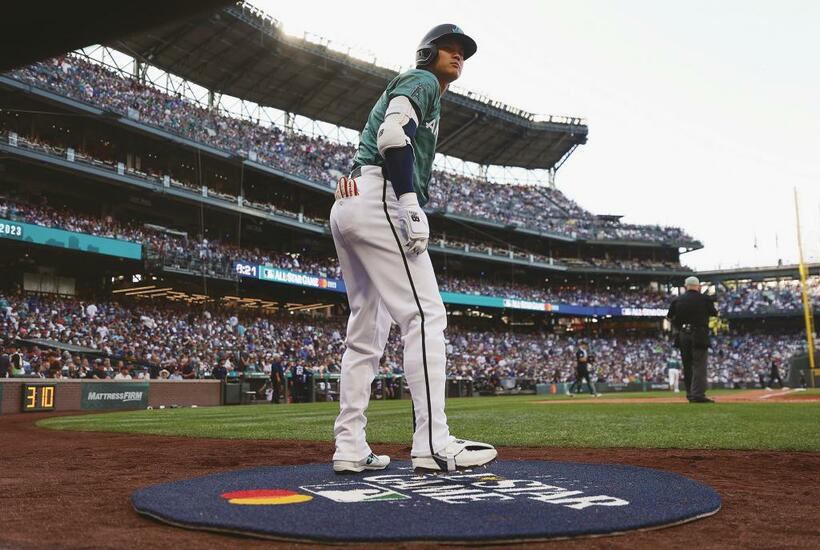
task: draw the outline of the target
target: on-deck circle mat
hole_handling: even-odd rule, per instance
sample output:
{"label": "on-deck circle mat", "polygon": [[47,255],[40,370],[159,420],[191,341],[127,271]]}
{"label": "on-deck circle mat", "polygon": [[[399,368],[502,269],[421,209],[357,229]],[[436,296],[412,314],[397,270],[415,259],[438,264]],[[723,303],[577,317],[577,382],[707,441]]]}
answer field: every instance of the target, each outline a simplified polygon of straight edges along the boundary
{"label": "on-deck circle mat", "polygon": [[534,540],[598,535],[673,525],[711,515],[720,510],[721,498],[712,488],[680,475],[653,469],[621,465],[534,461],[503,461],[462,473],[416,476],[407,461],[395,461],[387,470],[342,476],[334,474],[329,463],[279,467],[268,467],[226,472],[144,488],[133,493],[132,504],[138,512],[176,526],[287,540],[336,542],[421,540],[459,542]]}

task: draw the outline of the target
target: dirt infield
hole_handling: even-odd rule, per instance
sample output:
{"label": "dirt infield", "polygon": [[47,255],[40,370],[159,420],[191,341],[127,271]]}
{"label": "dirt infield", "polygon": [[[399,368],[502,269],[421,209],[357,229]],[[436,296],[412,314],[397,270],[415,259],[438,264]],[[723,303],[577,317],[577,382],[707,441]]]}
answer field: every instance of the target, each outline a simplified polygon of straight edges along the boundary
{"label": "dirt infield", "polygon": [[[762,390],[751,390],[736,394],[722,394],[712,398],[718,403],[763,402],[769,402],[820,401],[820,394],[808,394],[794,390],[776,390],[772,391]],[[562,404],[583,402],[584,403],[608,403],[612,404],[635,403],[687,403],[685,396],[681,392],[678,396],[664,397],[626,397],[622,398],[610,397],[592,399],[588,396],[584,396],[583,399],[546,399],[532,402],[542,404]]]}
{"label": "dirt infield", "polygon": [[[282,544],[172,528],[136,515],[129,503],[130,493],[141,486],[232,469],[269,465],[300,464],[328,460],[333,451],[331,442],[221,440],[59,431],[37,428],[33,423],[45,415],[0,416],[0,512],[3,518],[0,534],[0,548],[230,548],[309,547],[296,544]],[[716,515],[687,525],[622,536],[528,545],[546,548],[647,548],[670,547],[728,548],[815,547],[820,531],[810,511],[820,497],[817,480],[820,475],[820,453],[795,453],[626,449],[562,449],[502,448],[501,458],[618,463],[658,468],[686,475],[713,486],[724,498],[723,509]],[[395,445],[380,445],[375,448],[407,459],[409,448]],[[398,547],[427,548],[426,544],[405,544]]]}

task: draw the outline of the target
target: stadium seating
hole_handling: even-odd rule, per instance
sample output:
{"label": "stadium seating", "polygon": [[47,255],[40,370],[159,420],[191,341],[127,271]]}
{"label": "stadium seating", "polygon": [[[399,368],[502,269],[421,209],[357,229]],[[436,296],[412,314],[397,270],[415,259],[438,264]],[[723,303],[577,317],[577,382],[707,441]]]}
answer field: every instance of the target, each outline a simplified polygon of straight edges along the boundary
{"label": "stadium seating", "polygon": [[[335,180],[334,174],[345,173],[350,169],[355,149],[351,144],[338,144],[322,137],[314,137],[235,117],[200,105],[178,94],[173,95],[75,55],[67,55],[10,72],[13,78],[100,107],[203,143],[244,156],[254,155],[260,162],[330,186]],[[645,225],[633,225],[597,218],[557,190],[533,185],[503,185],[461,175],[438,171],[431,186],[430,208],[501,223],[528,227],[543,231],[588,239],[691,243],[695,240],[679,228]]]}
{"label": "stadium seating", "polygon": [[[43,338],[101,350],[107,354],[114,365],[121,360],[138,376],[149,365],[168,370],[172,375],[186,364],[193,364],[198,377],[207,377],[216,364],[223,364],[231,370],[259,370],[277,354],[286,366],[300,364],[317,372],[338,372],[344,345],[344,319],[321,319],[295,316],[283,317],[259,316],[257,312],[214,305],[193,309],[188,306],[147,300],[124,302],[93,302],[49,296],[0,295],[0,327],[9,342],[17,338]],[[478,379],[518,377],[543,382],[571,380],[577,342],[587,338],[594,357],[595,376],[599,382],[622,383],[664,380],[663,370],[667,359],[676,354],[667,338],[648,336],[589,337],[573,334],[521,333],[486,330],[476,331],[453,325],[447,330],[448,374]],[[753,383],[772,360],[784,361],[804,346],[800,333],[778,335],[749,333],[717,336],[712,342],[709,381],[727,383]],[[72,355],[36,350],[25,354],[27,375],[81,377],[92,367]],[[401,373],[401,342],[394,325],[382,364],[382,372]]]}
{"label": "stadium seating", "polygon": [[[148,248],[147,256],[162,265],[214,276],[231,277],[233,261],[242,261],[254,264],[267,264],[284,269],[334,278],[344,278],[335,257],[319,257],[314,254],[296,251],[277,253],[213,240],[179,236],[171,233],[147,229],[143,226],[119,222],[110,217],[97,219],[46,206],[0,198],[0,217],[50,227],[54,227],[101,236],[125,239],[141,243]],[[438,274],[440,289],[444,291],[584,306],[604,306],[642,308],[662,308],[668,306],[671,297],[660,292],[619,287],[607,288],[598,287],[580,288],[569,285],[557,285],[538,287],[528,284],[489,280],[477,277],[451,276],[445,271]],[[799,285],[794,281],[788,281],[775,288],[758,284],[721,291],[719,303],[722,312],[730,314],[785,312],[802,308]],[[810,297],[815,304],[820,304],[820,278],[812,276],[809,280]],[[459,241],[446,241],[447,245],[454,248],[467,244]],[[472,249],[487,249],[489,245],[472,243]],[[635,267],[646,268],[646,264],[639,264]]]}

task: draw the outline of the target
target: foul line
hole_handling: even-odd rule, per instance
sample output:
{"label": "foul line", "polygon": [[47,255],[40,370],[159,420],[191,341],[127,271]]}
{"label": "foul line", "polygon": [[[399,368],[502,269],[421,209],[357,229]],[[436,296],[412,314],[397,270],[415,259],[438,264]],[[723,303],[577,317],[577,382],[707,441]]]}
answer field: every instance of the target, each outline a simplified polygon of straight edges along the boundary
{"label": "foul line", "polygon": [[759,397],[758,399],[768,399],[773,397],[782,396],[799,391],[803,388],[794,388],[786,391],[773,392]]}

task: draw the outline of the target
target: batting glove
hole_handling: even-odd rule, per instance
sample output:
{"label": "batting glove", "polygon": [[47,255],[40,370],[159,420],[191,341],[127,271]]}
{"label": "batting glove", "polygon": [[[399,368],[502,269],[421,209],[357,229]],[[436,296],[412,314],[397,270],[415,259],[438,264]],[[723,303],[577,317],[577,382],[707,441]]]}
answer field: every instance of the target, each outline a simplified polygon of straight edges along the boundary
{"label": "batting glove", "polygon": [[355,179],[341,176],[338,181],[335,192],[335,200],[339,200],[343,198],[351,197],[359,195],[358,187]]}
{"label": "batting glove", "polygon": [[411,192],[400,195],[399,199],[400,211],[399,223],[401,232],[405,240],[404,245],[408,251],[418,255],[424,252],[427,248],[429,237],[429,227],[426,215],[420,206],[415,192]]}

